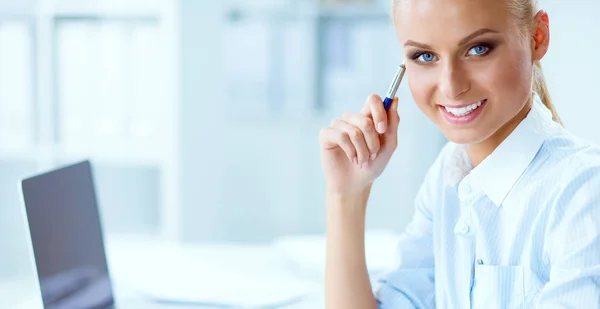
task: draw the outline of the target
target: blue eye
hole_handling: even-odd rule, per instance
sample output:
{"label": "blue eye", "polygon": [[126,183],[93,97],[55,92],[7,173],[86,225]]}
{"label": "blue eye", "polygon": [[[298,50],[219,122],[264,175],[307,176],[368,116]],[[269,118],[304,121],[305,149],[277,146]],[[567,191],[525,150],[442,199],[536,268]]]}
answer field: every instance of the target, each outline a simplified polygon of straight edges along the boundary
{"label": "blue eye", "polygon": [[425,62],[426,63],[430,62],[434,60],[434,55],[430,53],[422,53],[418,58],[421,62]]}
{"label": "blue eye", "polygon": [[[473,55],[478,56],[482,55],[488,52],[490,48],[486,46],[482,45],[479,45],[474,47],[469,50],[469,55]],[[474,54],[470,52],[474,50]]]}

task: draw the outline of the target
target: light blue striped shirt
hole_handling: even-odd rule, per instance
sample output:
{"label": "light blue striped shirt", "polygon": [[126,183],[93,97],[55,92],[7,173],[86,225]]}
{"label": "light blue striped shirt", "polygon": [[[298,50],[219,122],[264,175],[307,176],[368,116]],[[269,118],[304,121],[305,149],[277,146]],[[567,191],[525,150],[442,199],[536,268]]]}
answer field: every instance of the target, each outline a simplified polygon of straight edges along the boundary
{"label": "light blue striped shirt", "polygon": [[551,114],[534,92],[534,104],[528,115],[510,135],[477,167],[471,168],[464,146],[448,142],[427,173],[415,200],[415,214],[398,243],[396,265],[374,283],[374,292],[380,309],[435,308],[517,309],[522,308],[600,308],[600,148],[578,138],[553,121]]}

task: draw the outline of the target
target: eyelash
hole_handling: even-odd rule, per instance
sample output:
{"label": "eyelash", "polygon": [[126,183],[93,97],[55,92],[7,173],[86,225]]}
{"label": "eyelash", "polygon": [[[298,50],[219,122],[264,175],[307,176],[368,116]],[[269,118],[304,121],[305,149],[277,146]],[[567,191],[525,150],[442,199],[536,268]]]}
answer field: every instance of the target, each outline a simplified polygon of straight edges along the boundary
{"label": "eyelash", "polygon": [[[474,57],[479,57],[486,56],[492,52],[495,49],[496,45],[495,43],[480,43],[475,45],[474,45],[467,51],[470,51],[475,48],[478,47],[483,47],[487,49],[483,54],[475,55],[470,55]],[[432,63],[430,62],[426,62],[418,60],[417,59],[423,55],[426,54],[433,54],[429,52],[419,51],[414,53],[413,53],[410,59],[419,64],[422,64],[426,65]]]}

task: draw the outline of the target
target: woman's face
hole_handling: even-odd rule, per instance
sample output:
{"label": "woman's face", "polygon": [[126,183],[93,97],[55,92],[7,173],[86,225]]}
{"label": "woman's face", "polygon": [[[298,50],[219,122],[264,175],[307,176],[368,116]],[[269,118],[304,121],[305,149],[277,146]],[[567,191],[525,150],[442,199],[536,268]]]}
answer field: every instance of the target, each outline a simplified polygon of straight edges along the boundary
{"label": "woman's face", "polygon": [[517,25],[507,9],[505,0],[399,0],[394,13],[394,24],[398,38],[404,49],[408,80],[412,94],[418,106],[427,117],[440,127],[447,139],[460,144],[480,143],[497,133],[523,110],[530,97],[533,65],[536,55],[532,46],[532,36],[520,36]]}

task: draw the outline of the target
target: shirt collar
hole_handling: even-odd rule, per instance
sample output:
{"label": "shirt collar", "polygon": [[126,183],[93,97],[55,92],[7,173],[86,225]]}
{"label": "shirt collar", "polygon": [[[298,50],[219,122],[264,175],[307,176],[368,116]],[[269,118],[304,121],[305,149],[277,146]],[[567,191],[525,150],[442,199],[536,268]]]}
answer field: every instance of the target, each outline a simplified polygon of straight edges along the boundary
{"label": "shirt collar", "polygon": [[466,152],[466,145],[457,145],[448,162],[446,170],[446,180],[449,185],[455,186],[468,176],[471,187],[482,190],[496,206],[500,206],[507,195],[534,158],[544,141],[551,126],[555,125],[552,119],[552,113],[543,103],[538,94],[534,92],[532,108],[526,117],[496,149],[475,168],[472,168]]}

